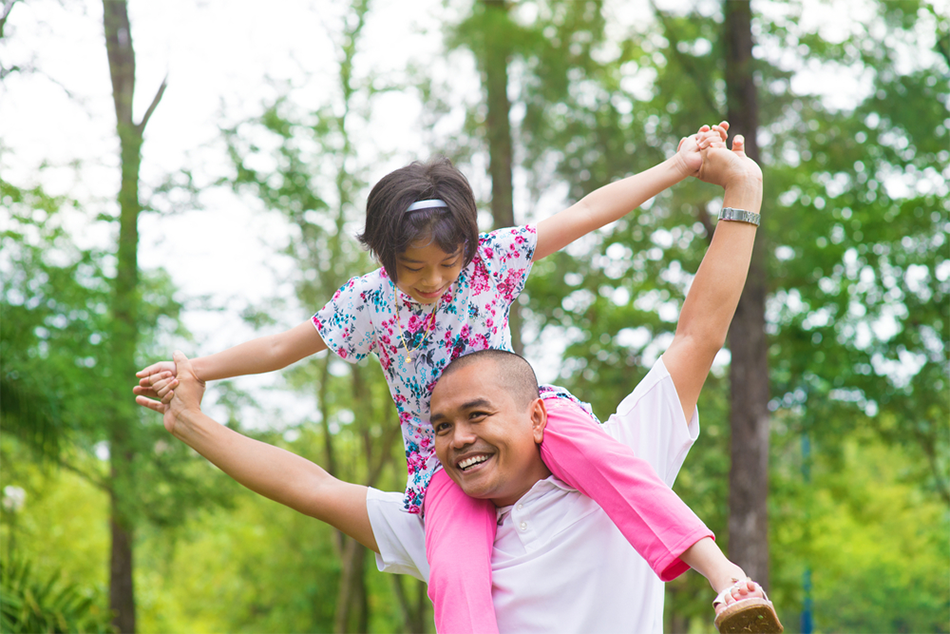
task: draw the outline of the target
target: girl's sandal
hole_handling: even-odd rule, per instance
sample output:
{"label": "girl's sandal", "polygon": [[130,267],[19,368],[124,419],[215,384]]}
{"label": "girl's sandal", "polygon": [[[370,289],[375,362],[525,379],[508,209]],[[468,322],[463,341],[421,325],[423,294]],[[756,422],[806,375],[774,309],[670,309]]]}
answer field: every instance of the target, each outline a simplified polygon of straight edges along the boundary
{"label": "girl's sandal", "polygon": [[[772,604],[761,587],[755,584],[762,592],[762,597],[748,597],[737,600],[730,604],[716,616],[715,625],[721,634],[736,633],[780,634],[784,629],[780,622]],[[726,603],[725,599],[739,584],[749,581],[749,579],[738,580],[733,586],[721,592],[712,603],[714,608]]]}

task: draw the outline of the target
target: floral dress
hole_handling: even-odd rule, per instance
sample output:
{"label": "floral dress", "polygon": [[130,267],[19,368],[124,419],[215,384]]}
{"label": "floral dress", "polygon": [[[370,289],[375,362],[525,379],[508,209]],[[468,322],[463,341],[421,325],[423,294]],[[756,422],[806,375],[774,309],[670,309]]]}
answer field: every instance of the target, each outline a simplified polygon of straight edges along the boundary
{"label": "floral dress", "polygon": [[[311,320],[326,344],[344,360],[355,363],[372,353],[378,356],[399,415],[408,466],[408,479],[404,505],[410,513],[420,513],[426,489],[432,476],[441,465],[435,453],[434,432],[429,421],[429,399],[436,383],[446,365],[456,358],[470,352],[487,349],[512,350],[508,319],[510,307],[524,288],[536,245],[536,228],[530,225],[504,229],[480,235],[475,257],[435,305],[436,316],[431,317],[432,305],[420,304],[396,287],[382,268],[365,275],[351,278]],[[565,391],[545,386],[545,395],[576,400]]]}

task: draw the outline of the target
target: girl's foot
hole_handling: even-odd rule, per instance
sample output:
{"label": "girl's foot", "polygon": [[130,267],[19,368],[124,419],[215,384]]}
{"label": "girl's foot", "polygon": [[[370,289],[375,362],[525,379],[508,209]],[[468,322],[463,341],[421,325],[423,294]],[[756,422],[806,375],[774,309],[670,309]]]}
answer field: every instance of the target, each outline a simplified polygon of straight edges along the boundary
{"label": "girl's foot", "polygon": [[739,581],[719,594],[713,603],[716,614],[715,625],[721,634],[744,632],[745,633],[778,634],[784,630],[772,605],[761,586],[748,578]]}

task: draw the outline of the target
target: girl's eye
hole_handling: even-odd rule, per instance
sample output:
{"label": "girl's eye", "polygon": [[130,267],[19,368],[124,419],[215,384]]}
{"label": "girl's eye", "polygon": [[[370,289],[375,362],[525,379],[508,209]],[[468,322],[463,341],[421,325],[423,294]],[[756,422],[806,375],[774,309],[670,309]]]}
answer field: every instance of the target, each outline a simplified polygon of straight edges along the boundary
{"label": "girl's eye", "polygon": [[420,268],[411,268],[404,265],[404,267],[407,271],[414,272],[418,272],[422,270],[420,266]]}

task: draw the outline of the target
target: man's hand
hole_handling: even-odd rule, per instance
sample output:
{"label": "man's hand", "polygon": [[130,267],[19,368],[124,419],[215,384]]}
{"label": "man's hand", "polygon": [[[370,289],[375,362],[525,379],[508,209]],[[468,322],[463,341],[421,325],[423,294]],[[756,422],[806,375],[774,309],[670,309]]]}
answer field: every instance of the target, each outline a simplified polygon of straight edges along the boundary
{"label": "man's hand", "polygon": [[727,188],[733,186],[758,183],[761,188],[762,174],[760,167],[745,153],[744,137],[738,134],[733,140],[733,145],[731,150],[722,145],[713,145],[701,151],[702,164],[699,168],[697,176],[700,180]]}
{"label": "man's hand", "polygon": [[165,379],[165,391],[162,401],[156,401],[143,395],[136,391],[136,402],[140,405],[163,414],[163,423],[167,431],[177,436],[181,437],[181,430],[177,429],[178,425],[187,423],[189,413],[200,413],[200,405],[205,389],[205,383],[196,377],[190,362],[181,351],[175,351],[173,359],[178,371],[178,376]]}

